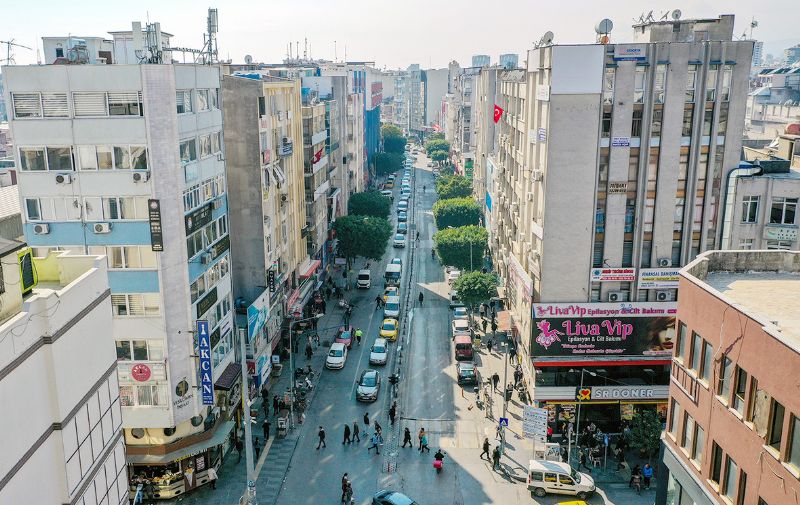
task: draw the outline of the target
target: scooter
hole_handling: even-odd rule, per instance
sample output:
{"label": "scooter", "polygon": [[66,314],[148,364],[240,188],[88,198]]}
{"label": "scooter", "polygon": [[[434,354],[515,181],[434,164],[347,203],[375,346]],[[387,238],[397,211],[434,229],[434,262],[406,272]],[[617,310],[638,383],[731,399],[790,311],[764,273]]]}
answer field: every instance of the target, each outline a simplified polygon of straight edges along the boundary
{"label": "scooter", "polygon": [[443,460],[445,456],[443,452],[441,450],[437,450],[437,451],[434,456],[434,460],[433,465],[436,470],[437,474],[441,473],[441,472],[443,468]]}

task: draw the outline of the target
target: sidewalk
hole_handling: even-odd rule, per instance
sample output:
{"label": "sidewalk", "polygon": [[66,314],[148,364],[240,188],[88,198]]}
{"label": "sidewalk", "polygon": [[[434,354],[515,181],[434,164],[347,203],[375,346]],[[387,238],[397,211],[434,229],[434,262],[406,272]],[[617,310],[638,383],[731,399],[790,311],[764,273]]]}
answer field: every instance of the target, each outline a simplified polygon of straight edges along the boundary
{"label": "sidewalk", "polygon": [[[252,404],[251,410],[257,410],[258,416],[251,425],[253,438],[258,438],[262,448],[256,466],[257,481],[256,486],[259,505],[269,505],[275,503],[282,483],[287,471],[301,431],[297,414],[295,414],[295,427],[283,438],[276,437],[277,421],[272,409],[271,398],[275,395],[280,396],[290,388],[293,372],[286,361],[280,377],[273,378],[269,390],[269,418],[271,423],[269,440],[264,444],[262,424],[265,418],[262,399],[259,395]],[[173,500],[158,502],[163,504],[198,505],[230,505],[239,503],[239,498],[244,494],[247,480],[244,450],[240,461],[237,453],[233,449],[223,456],[223,462],[218,472],[219,477],[215,491],[208,484],[201,487]],[[314,385],[318,386],[320,374],[325,362],[327,348],[325,342],[333,331],[327,330],[320,334],[320,348],[315,348],[313,358],[309,362],[305,356],[305,342],[300,343],[299,352],[294,355],[295,368],[304,367],[310,362],[315,374]],[[333,300],[329,300],[327,313],[318,321],[318,329],[341,325],[342,312]],[[307,407],[314,400],[316,387],[307,395]]]}

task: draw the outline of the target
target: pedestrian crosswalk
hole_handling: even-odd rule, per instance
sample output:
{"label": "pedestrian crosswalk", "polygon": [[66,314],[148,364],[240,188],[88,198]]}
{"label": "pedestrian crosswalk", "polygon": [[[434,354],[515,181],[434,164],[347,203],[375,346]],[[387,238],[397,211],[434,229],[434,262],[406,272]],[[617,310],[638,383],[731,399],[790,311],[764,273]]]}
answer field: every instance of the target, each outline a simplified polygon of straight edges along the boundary
{"label": "pedestrian crosswalk", "polygon": [[401,419],[401,428],[407,427],[411,430],[414,447],[418,447],[418,433],[423,427],[428,437],[428,446],[433,449],[439,448],[446,449],[460,449],[479,448],[485,435],[482,424],[469,420],[458,421],[433,419]]}

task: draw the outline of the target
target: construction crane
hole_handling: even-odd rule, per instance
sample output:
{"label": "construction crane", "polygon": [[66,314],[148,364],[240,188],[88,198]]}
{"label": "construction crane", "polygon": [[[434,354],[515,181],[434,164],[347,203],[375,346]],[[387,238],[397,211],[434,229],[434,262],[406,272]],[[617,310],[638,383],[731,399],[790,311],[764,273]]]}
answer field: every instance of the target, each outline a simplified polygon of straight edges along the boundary
{"label": "construction crane", "polygon": [[30,50],[34,50],[29,47],[15,42],[13,38],[7,41],[0,40],[0,44],[5,44],[7,48],[7,59],[0,59],[0,62],[4,62],[8,65],[13,65],[15,63],[12,51],[12,47],[19,47]]}

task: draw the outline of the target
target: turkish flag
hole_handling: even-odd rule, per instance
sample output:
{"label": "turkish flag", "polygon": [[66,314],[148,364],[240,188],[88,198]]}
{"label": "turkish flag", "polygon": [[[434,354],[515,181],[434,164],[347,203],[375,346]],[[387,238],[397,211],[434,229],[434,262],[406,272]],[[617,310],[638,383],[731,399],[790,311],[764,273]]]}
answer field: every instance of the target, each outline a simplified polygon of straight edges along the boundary
{"label": "turkish flag", "polygon": [[498,123],[504,111],[501,107],[496,104],[494,106],[494,123]]}
{"label": "turkish flag", "polygon": [[312,164],[315,164],[320,161],[321,158],[324,150],[324,148],[316,152],[313,157]]}

